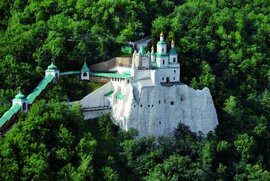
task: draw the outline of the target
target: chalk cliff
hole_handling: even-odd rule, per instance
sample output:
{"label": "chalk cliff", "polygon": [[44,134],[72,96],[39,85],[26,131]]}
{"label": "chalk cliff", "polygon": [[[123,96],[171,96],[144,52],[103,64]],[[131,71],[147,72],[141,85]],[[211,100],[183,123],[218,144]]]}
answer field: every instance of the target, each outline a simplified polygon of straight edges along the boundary
{"label": "chalk cliff", "polygon": [[205,134],[212,130],[217,126],[218,122],[216,111],[212,99],[209,89],[205,88],[201,90],[195,90],[183,84],[174,85],[167,87],[159,85],[142,87],[142,82],[139,81],[135,84],[112,84],[116,93],[121,91],[125,96],[123,100],[112,99],[112,105],[111,116],[115,124],[119,125],[122,129],[127,130],[131,128],[136,128],[139,132],[139,136],[143,136],[152,135],[156,136],[161,135],[171,135],[178,124],[180,122],[190,127],[191,131],[197,132],[200,131]]}

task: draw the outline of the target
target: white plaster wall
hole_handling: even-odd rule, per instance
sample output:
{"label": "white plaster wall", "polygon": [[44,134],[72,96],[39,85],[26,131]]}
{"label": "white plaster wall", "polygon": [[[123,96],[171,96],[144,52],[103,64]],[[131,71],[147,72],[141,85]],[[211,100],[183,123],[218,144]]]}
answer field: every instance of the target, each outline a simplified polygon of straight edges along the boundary
{"label": "white plaster wall", "polygon": [[150,77],[150,70],[137,70],[137,74],[136,79],[138,80],[148,78]]}
{"label": "white plaster wall", "polygon": [[[158,57],[156,58],[157,66],[160,67],[164,66],[168,66],[168,56],[163,56],[165,57]],[[164,63],[163,65],[163,61],[164,59]]]}
{"label": "white plaster wall", "polygon": [[[157,43],[157,52],[159,53],[167,53],[167,45],[165,44],[158,45]],[[162,52],[162,47],[164,51]]]}
{"label": "white plaster wall", "polygon": [[156,71],[157,70],[150,70],[150,77],[154,86],[155,85],[157,84]]}
{"label": "white plaster wall", "polygon": [[86,76],[83,76],[83,73],[81,71],[81,80],[89,80],[90,78],[89,72],[86,72]]}
{"label": "white plaster wall", "polygon": [[[178,63],[177,55],[169,55],[169,62],[173,64],[176,63]],[[173,58],[175,58],[175,62],[173,62]]]}
{"label": "white plaster wall", "polygon": [[[181,122],[189,126],[192,131],[200,131],[205,134],[214,129],[218,123],[216,112],[209,89],[205,88],[202,90],[195,90],[185,85],[176,85],[169,87],[157,86],[138,89],[138,97],[137,102],[134,97],[134,92],[135,86],[127,85],[129,86],[124,88],[127,90],[125,99],[122,101],[115,102],[112,109],[112,117],[115,123],[125,130],[132,128],[139,130],[139,136],[156,135],[171,135],[179,122]],[[175,105],[170,105],[172,100]]]}
{"label": "white plaster wall", "polygon": [[90,107],[94,107],[105,106],[105,99],[104,94],[109,93],[107,92],[113,91],[113,89],[112,82],[110,81],[98,89],[94,91],[86,96],[81,100],[80,99],[80,103],[82,107],[83,108]]}
{"label": "white plaster wall", "polygon": [[149,59],[146,57],[142,57],[142,67],[149,68]]}

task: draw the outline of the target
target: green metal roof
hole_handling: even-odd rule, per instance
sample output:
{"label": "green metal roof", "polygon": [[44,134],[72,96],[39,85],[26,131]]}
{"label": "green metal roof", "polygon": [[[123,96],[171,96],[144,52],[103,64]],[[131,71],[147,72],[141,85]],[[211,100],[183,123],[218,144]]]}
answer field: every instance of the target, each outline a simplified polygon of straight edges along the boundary
{"label": "green metal roof", "polygon": [[146,52],[144,48],[142,47],[144,46],[141,46],[139,52],[137,52],[141,55],[146,55]]}
{"label": "green metal roof", "polygon": [[89,69],[85,61],[81,70],[81,72],[89,72]]}
{"label": "green metal roof", "polygon": [[111,97],[114,92],[115,91],[111,91],[105,94],[104,95],[104,96],[109,97]]}
{"label": "green metal roof", "polygon": [[79,74],[82,72],[80,71],[66,71],[68,72],[64,72],[58,73],[61,75],[59,76],[63,76],[72,75]]}
{"label": "green metal roof", "polygon": [[164,57],[169,55],[166,53],[156,53],[156,57]]}
{"label": "green metal roof", "polygon": [[57,68],[52,62],[47,68],[51,70],[56,70]]}
{"label": "green metal roof", "polygon": [[159,45],[163,44],[165,44],[167,43],[163,40],[160,40],[160,42],[159,40],[157,44]]}
{"label": "green metal roof", "polygon": [[21,106],[18,104],[16,104],[12,106],[9,110],[4,113],[4,114],[0,119],[0,127],[1,127],[12,118],[14,114],[15,114],[20,110]]}
{"label": "green metal roof", "polygon": [[53,75],[47,75],[47,76],[43,78],[43,79],[37,86],[27,97],[27,99],[29,104],[32,104],[34,101],[47,86],[54,78]]}
{"label": "green metal roof", "polygon": [[124,74],[116,73],[94,73],[94,71],[91,75],[93,76],[100,77],[115,78],[122,78],[127,79],[125,78],[129,78],[132,76],[129,74],[122,73]]}
{"label": "green metal roof", "polygon": [[25,97],[25,96],[20,90],[19,93],[14,97],[17,99],[24,99]]}
{"label": "green metal roof", "polygon": [[170,56],[171,55],[177,54],[175,48],[171,48],[169,52]]}
{"label": "green metal roof", "polygon": [[121,100],[123,100],[125,96],[124,94],[120,93],[119,92],[116,96],[116,99]]}

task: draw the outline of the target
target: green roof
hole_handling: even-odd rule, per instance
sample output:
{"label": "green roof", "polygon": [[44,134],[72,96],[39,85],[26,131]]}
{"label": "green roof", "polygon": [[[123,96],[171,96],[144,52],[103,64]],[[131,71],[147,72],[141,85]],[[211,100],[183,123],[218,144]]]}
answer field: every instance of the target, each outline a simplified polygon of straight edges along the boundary
{"label": "green roof", "polygon": [[177,54],[175,48],[171,48],[169,52],[170,55]]}
{"label": "green roof", "polygon": [[47,75],[47,76],[43,78],[43,79],[31,93],[27,96],[28,102],[30,104],[32,104],[34,101],[47,86],[54,78],[53,75]]}
{"label": "green roof", "polygon": [[100,77],[115,78],[124,78],[124,79],[132,77],[130,76],[132,75],[125,73],[121,73],[123,74],[117,73],[94,73],[93,71],[92,76]]}
{"label": "green roof", "polygon": [[85,61],[81,70],[81,72],[89,72],[89,69]]}
{"label": "green roof", "polygon": [[19,93],[14,97],[17,99],[24,99],[25,97],[25,96],[20,90]]}
{"label": "green roof", "polygon": [[1,127],[12,118],[14,114],[15,114],[20,110],[21,106],[18,104],[16,104],[12,106],[9,110],[4,113],[4,114],[0,119],[0,127]]}
{"label": "green roof", "polygon": [[57,68],[52,62],[47,68],[51,70],[56,70]]}
{"label": "green roof", "polygon": [[163,44],[165,44],[167,43],[163,40],[160,40],[160,42],[159,40],[157,44],[159,45]]}
{"label": "green roof", "polygon": [[145,55],[146,53],[145,48],[144,50],[143,46],[141,46],[139,52],[137,52],[141,55]]}
{"label": "green roof", "polygon": [[111,91],[105,94],[104,95],[104,96],[109,97],[111,97],[114,92],[115,91]]}
{"label": "green roof", "polygon": [[164,57],[169,55],[166,53],[156,53],[156,57]]}
{"label": "green roof", "polygon": [[64,72],[58,73],[61,75],[59,76],[63,76],[72,75],[79,74],[82,72],[80,71],[66,71],[68,72]]}
{"label": "green roof", "polygon": [[123,98],[126,96],[121,93],[119,93],[116,95],[116,99],[121,100],[125,99]]}

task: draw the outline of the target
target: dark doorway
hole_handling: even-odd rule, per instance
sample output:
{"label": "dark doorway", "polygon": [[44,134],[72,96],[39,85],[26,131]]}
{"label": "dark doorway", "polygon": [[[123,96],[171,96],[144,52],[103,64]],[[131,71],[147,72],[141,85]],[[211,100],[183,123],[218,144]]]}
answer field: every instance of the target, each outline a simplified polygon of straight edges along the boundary
{"label": "dark doorway", "polygon": [[166,77],[166,83],[169,83],[170,81],[169,77]]}
{"label": "dark doorway", "polygon": [[83,74],[83,77],[87,77],[87,73],[85,71]]}

